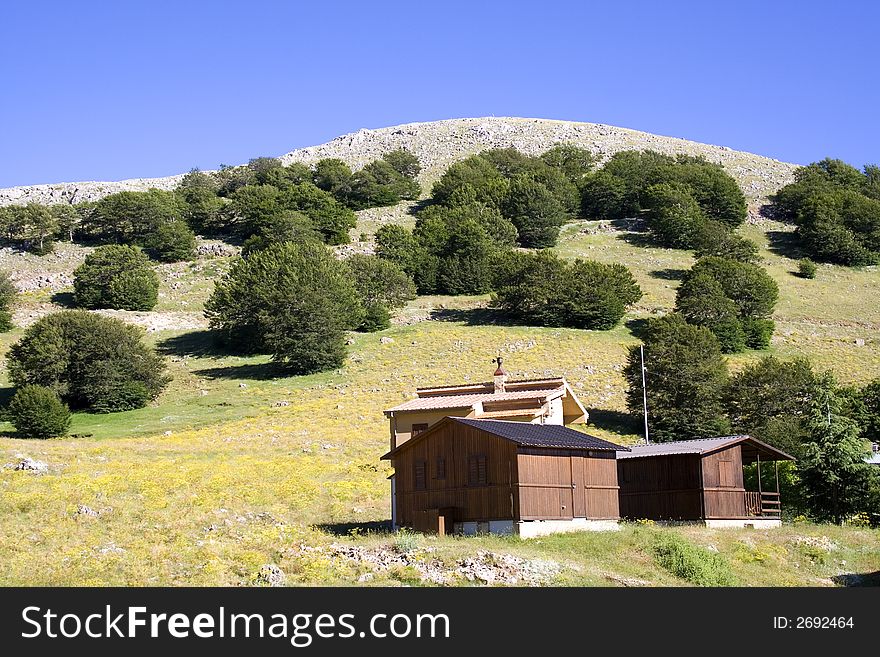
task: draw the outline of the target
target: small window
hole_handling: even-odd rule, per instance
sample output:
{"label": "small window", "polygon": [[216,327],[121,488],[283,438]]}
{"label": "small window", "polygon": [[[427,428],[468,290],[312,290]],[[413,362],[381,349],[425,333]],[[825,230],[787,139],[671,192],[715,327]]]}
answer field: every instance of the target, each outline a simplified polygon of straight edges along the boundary
{"label": "small window", "polygon": [[429,424],[425,423],[418,424],[413,424],[411,430],[411,439],[417,436],[421,433],[427,430]]}
{"label": "small window", "polygon": [[468,466],[468,484],[471,486],[487,485],[487,457],[484,455],[473,455],[469,457]]}
{"label": "small window", "polygon": [[435,479],[442,480],[446,479],[445,458],[441,457],[438,457],[436,463],[436,472]]}
{"label": "small window", "polygon": [[414,464],[414,486],[415,490],[426,490],[426,465],[425,461],[416,461]]}

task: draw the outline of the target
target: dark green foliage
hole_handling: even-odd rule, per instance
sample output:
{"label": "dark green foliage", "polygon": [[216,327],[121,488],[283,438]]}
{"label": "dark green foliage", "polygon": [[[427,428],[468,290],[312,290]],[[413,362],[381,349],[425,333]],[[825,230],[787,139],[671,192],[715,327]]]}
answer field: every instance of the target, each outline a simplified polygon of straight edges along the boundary
{"label": "dark green foliage", "polygon": [[267,184],[269,176],[276,171],[283,168],[281,161],[276,158],[268,157],[259,157],[250,159],[247,166],[254,173],[254,177],[257,184]]}
{"label": "dark green foliage", "polygon": [[666,534],[658,538],[653,547],[654,556],[658,564],[672,574],[697,586],[714,586],[725,587],[736,586],[737,581],[725,560],[719,555],[709,550],[690,543],[683,538],[675,534]]}
{"label": "dark green foliage", "polygon": [[221,164],[219,170],[214,175],[217,185],[217,194],[222,197],[227,197],[232,195],[235,191],[244,186],[256,184],[256,174],[252,169],[246,166],[231,166]]}
{"label": "dark green foliage", "polygon": [[312,183],[314,175],[312,171],[306,164],[295,162],[285,167],[281,166],[275,167],[269,170],[263,179],[263,184],[271,185],[281,190],[287,189],[293,185],[297,185],[305,183]]}
{"label": "dark green foliage", "polygon": [[880,254],[880,179],[877,166],[866,165],[863,173],[841,161],[828,158],[795,171],[795,182],[782,188],[773,196],[770,211],[777,218],[797,224],[796,233],[804,249],[816,260],[847,265],[865,265],[877,262]]}
{"label": "dark green foliage", "polygon": [[57,217],[51,207],[35,203],[29,203],[25,206],[10,206],[0,207],[0,231],[4,240],[18,248],[28,251],[37,255],[45,255],[52,252],[54,248],[54,239],[57,235],[59,228]]}
{"label": "dark green foliage", "polygon": [[8,407],[7,412],[10,420],[22,438],[44,439],[65,436],[68,432],[71,420],[69,408],[59,398],[54,390],[38,385],[25,385],[17,390]]}
{"label": "dark green foliage", "polygon": [[719,282],[712,277],[701,273],[687,278],[678,289],[675,309],[690,323],[708,328],[717,338],[723,352],[731,354],[745,349],[746,339],[736,304],[726,296]]}
{"label": "dark green foliage", "polygon": [[465,185],[469,186],[475,195],[473,200],[491,206],[500,207],[506,195],[508,185],[507,181],[493,164],[482,157],[476,155],[451,165],[432,188],[432,196],[435,202],[445,205],[449,203],[455,192]]}
{"label": "dark green foliage", "polygon": [[756,363],[746,366],[732,377],[725,393],[725,405],[734,433],[749,434],[797,457],[800,455],[800,446],[805,434],[804,422],[815,399],[819,378],[807,360],[801,357],[786,362],[769,355]]}
{"label": "dark green foliage", "polygon": [[392,224],[380,227],[375,234],[376,246],[376,254],[380,257],[388,260],[395,264],[402,270],[412,275],[418,263],[417,253],[421,248],[411,231],[401,226]]}
{"label": "dark green foliage", "polygon": [[18,295],[17,289],[6,272],[0,269],[0,332],[7,332],[13,327],[12,320],[12,310]]}
{"label": "dark green foliage", "polygon": [[88,206],[91,204],[81,203],[76,205],[62,204],[51,205],[48,209],[52,214],[56,222],[57,230],[57,239],[64,241],[73,242],[81,224],[84,218],[90,211]]}
{"label": "dark green foliage", "polygon": [[[677,294],[676,311],[681,312],[690,322],[704,326],[715,332],[726,352],[740,351],[744,345],[757,349],[768,347],[775,326],[770,318],[778,296],[778,287],[774,280],[761,268],[756,265],[718,257],[702,257],[687,274]],[[707,279],[714,281],[718,285],[711,285]]]}
{"label": "dark green foliage", "polygon": [[310,218],[315,228],[322,234],[325,243],[333,245],[348,243],[349,239],[348,231],[356,226],[356,216],[352,210],[338,201],[330,194],[320,189],[313,184],[307,182],[295,185],[284,191],[281,197],[280,202],[284,209],[299,212]]}
{"label": "dark green foliage", "polygon": [[869,453],[865,443],[861,437],[857,423],[841,414],[841,400],[832,379],[826,376],[820,381],[805,422],[806,436],[798,463],[798,470],[805,501],[812,516],[819,520],[841,522],[855,513],[874,511],[871,507],[872,497],[880,484],[875,466],[863,462]]}
{"label": "dark green foliage", "polygon": [[[722,402],[728,379],[727,368],[722,356],[718,340],[708,329],[687,323],[681,315],[673,313],[662,317],[648,320],[644,340],[647,388],[649,428],[652,440],[663,442],[726,435],[729,429]],[[628,361],[624,371],[628,384],[627,406],[631,413],[640,417],[643,411],[641,367],[639,348],[635,345],[629,349]]]}
{"label": "dark green foliage", "polygon": [[400,175],[414,180],[422,170],[418,159],[413,153],[405,149],[399,149],[385,153],[381,158],[394,168]]}
{"label": "dark green foliage", "polygon": [[620,264],[608,265],[591,261],[576,260],[572,263],[561,260],[551,251],[541,251],[535,254],[509,252],[497,261],[494,273],[495,303],[511,316],[523,322],[542,325],[604,330],[610,329],[620,321],[627,307],[640,299],[642,294],[629,271]]}
{"label": "dark green foliage", "polygon": [[595,158],[590,151],[571,144],[557,144],[539,156],[541,160],[549,166],[560,171],[572,182],[578,185],[583,181],[586,175],[590,173],[595,164]]}
{"label": "dark green foliage", "polygon": [[655,241],[664,246],[675,248],[693,248],[706,220],[702,210],[689,187],[680,183],[662,183],[653,185],[646,190],[642,201],[648,222],[648,227]]}
{"label": "dark green foliage", "polygon": [[692,244],[696,257],[714,256],[749,263],[755,263],[758,258],[759,249],[755,243],[739,235],[724,224],[707,218],[698,227]]}
{"label": "dark green foliage", "polygon": [[74,271],[74,300],[78,307],[91,309],[104,308],[127,310],[150,310],[157,304],[159,280],[152,268],[149,260],[139,248],[127,245],[107,245],[98,248],[85,259],[84,263]]}
{"label": "dark green foliage", "polygon": [[551,193],[549,189],[534,177],[527,174],[521,174],[511,179],[509,188],[502,204],[502,211],[505,217],[509,219],[517,229],[519,245],[529,248],[543,248],[555,246],[560,228],[568,216],[561,202]]}
{"label": "dark green foliage", "polygon": [[353,283],[358,294],[365,312],[365,318],[359,329],[369,332],[388,328],[390,320],[390,310],[401,307],[416,296],[416,289],[411,277],[404,272],[399,266],[389,260],[374,256],[356,254],[345,261],[350,270]]}
{"label": "dark green foliage", "polygon": [[708,220],[731,229],[741,224],[747,215],[745,197],[733,178],[719,165],[711,163],[702,158],[681,155],[673,157],[650,151],[622,151],[615,154],[599,172],[584,177],[580,186],[582,191],[582,211],[587,217],[612,219],[637,218],[646,213],[650,230],[659,243],[677,248],[697,248],[702,225]]}
{"label": "dark green foliage", "polygon": [[182,219],[185,208],[176,194],[155,189],[144,192],[120,192],[104,197],[95,205],[94,210],[83,220],[80,230],[86,239],[101,243],[142,244],[164,223]]}
{"label": "dark green foliage", "polygon": [[280,214],[272,217],[260,228],[258,232],[247,239],[242,246],[242,255],[246,256],[255,251],[264,249],[273,244],[287,242],[304,242],[308,241],[321,242],[323,236],[315,228],[312,221],[304,214],[294,211],[284,211]]}
{"label": "dark green foliage", "polygon": [[350,189],[347,197],[349,205],[356,209],[360,209],[393,205],[404,199],[411,200],[418,198],[420,191],[419,185],[411,178],[402,175],[390,164],[384,160],[377,160],[368,164],[352,175]]}
{"label": "dark green foliage", "polygon": [[277,187],[269,185],[248,185],[239,188],[229,196],[231,200],[227,210],[230,220],[230,224],[235,233],[245,238],[260,232],[262,227],[268,225],[282,213],[283,209],[280,199],[281,194]]}
{"label": "dark green foliage", "polygon": [[241,352],[270,353],[275,361],[295,373],[308,373],[340,366],[345,358],[345,331],[355,329],[363,321],[363,310],[346,264],[336,260],[325,246],[312,242],[284,242],[252,253],[246,259],[238,260],[216,285],[205,311],[211,326],[225,343]]}
{"label": "dark green foliage", "polygon": [[149,252],[154,259],[164,262],[176,262],[194,259],[197,241],[195,234],[184,221],[173,221],[161,224],[152,236],[145,240]]}
{"label": "dark green foliage", "polygon": [[880,442],[880,379],[876,379],[860,390],[856,390],[857,411],[848,415],[858,422],[863,437],[873,442]]}
{"label": "dark green foliage", "polygon": [[188,188],[179,188],[176,192],[181,201],[182,209],[181,208],[182,217],[193,230],[204,235],[218,235],[223,233],[227,228],[223,213],[226,202],[221,198],[217,196],[214,190],[208,187],[197,186]]}
{"label": "dark green foliage", "polygon": [[10,348],[8,357],[10,377],[17,387],[33,384],[50,388],[64,401],[74,408],[102,412],[126,410],[141,407],[156,397],[169,380],[164,374],[164,363],[154,350],[142,341],[143,331],[118,320],[83,311],[64,311],[43,317],[25,331],[23,337]]}
{"label": "dark green foliage", "polygon": [[314,174],[314,184],[319,188],[331,194],[338,200],[344,202],[351,194],[352,171],[348,164],[339,159],[327,158],[316,162]]}

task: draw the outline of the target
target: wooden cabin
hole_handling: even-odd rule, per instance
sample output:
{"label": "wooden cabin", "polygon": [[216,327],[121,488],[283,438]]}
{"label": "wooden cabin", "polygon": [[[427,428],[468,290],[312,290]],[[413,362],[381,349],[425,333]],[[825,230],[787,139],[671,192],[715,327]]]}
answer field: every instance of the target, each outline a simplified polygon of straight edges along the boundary
{"label": "wooden cabin", "polygon": [[391,450],[424,431],[447,416],[487,419],[504,419],[539,424],[565,425],[587,423],[588,413],[564,377],[509,381],[500,356],[492,382],[417,388],[415,398],[383,411],[389,421]]}
{"label": "wooden cabin", "polygon": [[626,448],[563,426],[503,420],[447,417],[382,456],[391,461],[395,471],[394,517],[396,524],[420,531],[444,534],[515,533],[525,538],[555,532],[588,529],[616,529],[619,516],[616,454]]}
{"label": "wooden cabin", "polygon": [[[778,473],[778,461],[795,460],[792,456],[749,436],[743,435],[636,446],[618,456],[617,466],[620,489],[620,516],[630,519],[643,519],[702,522],[711,527],[771,527],[780,525],[781,509]],[[746,490],[744,483],[744,466],[755,464],[755,490]],[[769,462],[773,462],[773,469],[768,468]]]}

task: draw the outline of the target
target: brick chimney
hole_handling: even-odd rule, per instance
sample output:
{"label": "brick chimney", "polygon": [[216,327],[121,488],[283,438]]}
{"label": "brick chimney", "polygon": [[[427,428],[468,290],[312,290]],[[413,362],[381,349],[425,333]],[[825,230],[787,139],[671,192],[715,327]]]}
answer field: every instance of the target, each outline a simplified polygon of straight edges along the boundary
{"label": "brick chimney", "polygon": [[504,392],[507,379],[507,374],[503,367],[503,359],[500,355],[495,359],[493,359],[492,363],[497,363],[497,368],[494,374],[494,392],[497,393]]}

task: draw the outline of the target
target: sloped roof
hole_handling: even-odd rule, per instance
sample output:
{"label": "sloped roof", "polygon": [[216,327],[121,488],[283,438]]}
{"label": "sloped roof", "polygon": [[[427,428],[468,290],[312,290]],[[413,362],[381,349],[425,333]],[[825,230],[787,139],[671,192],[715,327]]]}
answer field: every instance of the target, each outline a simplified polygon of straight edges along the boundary
{"label": "sloped roof", "polygon": [[511,401],[527,399],[545,399],[554,395],[561,395],[564,391],[564,386],[556,386],[557,387],[517,391],[493,392],[488,392],[472,394],[456,394],[421,397],[407,401],[385,411],[385,413],[403,411],[426,410],[438,410],[460,408],[470,408],[479,403]]}
{"label": "sloped roof", "polygon": [[416,437],[406,441],[380,458],[387,459],[400,451],[408,448],[422,440],[450,422],[460,423],[492,434],[521,446],[529,447],[607,451],[626,451],[630,449],[560,425],[540,424],[503,420],[472,419],[449,416],[438,422]]}
{"label": "sloped roof", "polygon": [[[618,457],[624,459],[667,455],[690,454],[705,454],[738,444],[744,444],[744,452],[746,447],[750,448],[750,452],[758,453],[775,460],[796,460],[792,456],[754,438],[747,435],[736,435],[704,439],[699,439],[632,446],[629,452]],[[744,462],[749,462],[746,457],[744,453]]]}
{"label": "sloped roof", "polygon": [[512,421],[459,418],[451,418],[452,421],[470,426],[493,434],[522,446],[571,449],[583,449],[607,451],[628,451],[630,449],[560,425],[542,424],[536,424]]}

